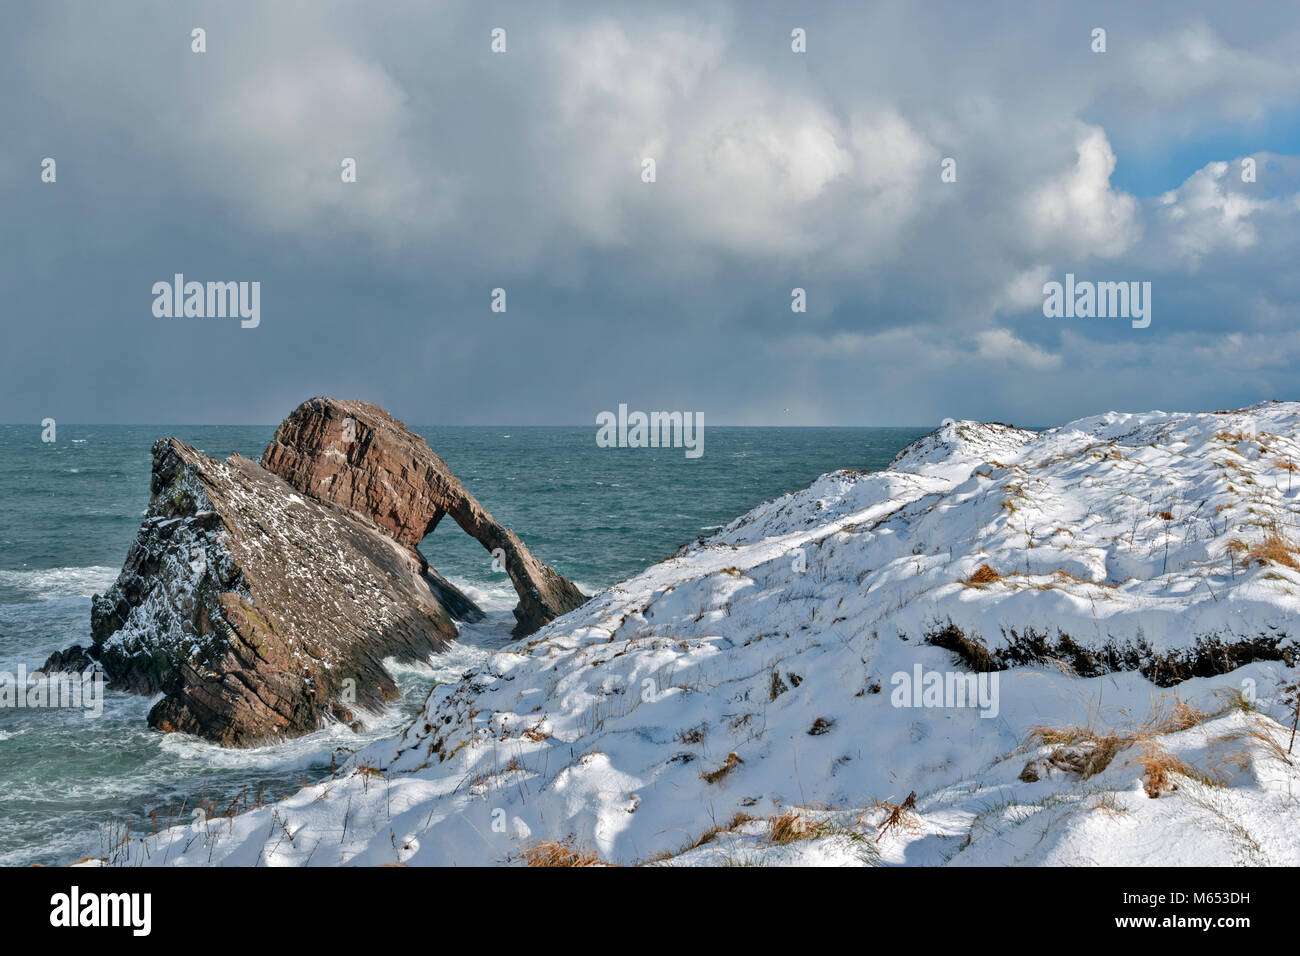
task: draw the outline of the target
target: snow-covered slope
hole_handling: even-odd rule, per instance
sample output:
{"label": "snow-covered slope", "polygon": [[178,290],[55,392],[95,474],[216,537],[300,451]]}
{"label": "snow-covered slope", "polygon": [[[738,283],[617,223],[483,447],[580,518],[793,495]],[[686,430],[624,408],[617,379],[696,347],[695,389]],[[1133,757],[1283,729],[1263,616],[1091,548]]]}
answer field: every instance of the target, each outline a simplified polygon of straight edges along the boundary
{"label": "snow-covered slope", "polygon": [[[903,451],[884,472],[827,474],[804,491],[763,504],[704,542],[693,544],[431,693],[424,712],[404,734],[363,751],[335,777],[282,802],[227,819],[197,821],[124,848],[116,863],[487,864],[572,852],[613,863],[1300,863],[1287,697],[1300,581],[1291,552],[1300,487],[1300,405],[1276,403],[1212,414],[1106,414],[1038,434],[998,425],[953,421]],[[979,706],[952,697],[965,688]]]}

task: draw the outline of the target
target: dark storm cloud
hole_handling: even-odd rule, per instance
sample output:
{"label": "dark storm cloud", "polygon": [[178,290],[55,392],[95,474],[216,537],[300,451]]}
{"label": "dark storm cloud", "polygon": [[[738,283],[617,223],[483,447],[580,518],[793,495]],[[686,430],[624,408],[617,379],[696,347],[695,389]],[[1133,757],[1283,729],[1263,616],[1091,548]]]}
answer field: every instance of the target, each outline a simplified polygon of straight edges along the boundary
{"label": "dark storm cloud", "polygon": [[[811,15],[782,5],[500,4],[50,4],[7,11],[0,39],[5,326],[0,372],[0,418],[7,421],[272,422],[313,393],[373,399],[414,423],[587,423],[614,406],[702,410],[710,423],[925,423],[950,415],[1046,423],[1114,407],[1220,407],[1289,393],[1300,355],[1294,270],[1300,165],[1251,137],[1293,106],[1300,81],[1296,18],[1287,4],[1169,5],[1167,10],[1038,5],[991,14],[971,4],[824,5]],[[1153,282],[1153,325],[1043,318],[1041,284],[1070,272],[1093,279]],[[190,279],[261,281],[262,323],[252,330],[228,320],[155,318],[150,287],[178,272]],[[1162,195],[1135,197],[1114,185],[1126,152],[1198,171]],[[1229,154],[1188,155],[1209,134],[1239,146]],[[58,183],[39,182],[44,156],[58,160]],[[1258,158],[1259,181],[1241,182],[1242,157]],[[340,182],[342,158],[357,158],[358,183]],[[807,290],[808,313],[790,312],[791,288]],[[489,31],[507,29],[507,53],[490,52]],[[1089,51],[1091,29],[1107,29],[1108,52]],[[206,28],[208,52],[191,53],[190,30]],[[957,183],[939,181],[942,158],[957,159]],[[807,30],[808,53],[790,52],[792,28]],[[488,308],[495,287],[507,289],[507,313]],[[656,158],[657,182],[641,182],[642,158]]]}

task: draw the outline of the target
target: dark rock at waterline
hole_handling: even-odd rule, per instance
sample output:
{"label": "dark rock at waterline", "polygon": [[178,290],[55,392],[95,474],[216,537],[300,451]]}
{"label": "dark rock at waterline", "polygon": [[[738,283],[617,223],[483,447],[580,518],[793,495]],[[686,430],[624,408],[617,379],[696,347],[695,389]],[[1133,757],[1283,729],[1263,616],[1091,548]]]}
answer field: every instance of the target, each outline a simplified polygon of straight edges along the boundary
{"label": "dark rock at waterline", "polygon": [[422,439],[375,404],[316,397],[303,403],[280,425],[263,456],[263,465],[305,494],[355,510],[369,518],[418,558],[417,544],[435,529],[445,514],[500,559],[519,596],[514,637],[524,637],[559,616],[584,604],[587,598],[563,576],[535,558],[516,534],[496,521]]}
{"label": "dark rock at waterline", "polygon": [[63,651],[57,651],[50,655],[42,668],[42,672],[47,674],[60,673],[67,674],[74,673],[83,674],[88,670],[98,669],[100,665],[91,655],[89,650],[81,645],[75,645]]}

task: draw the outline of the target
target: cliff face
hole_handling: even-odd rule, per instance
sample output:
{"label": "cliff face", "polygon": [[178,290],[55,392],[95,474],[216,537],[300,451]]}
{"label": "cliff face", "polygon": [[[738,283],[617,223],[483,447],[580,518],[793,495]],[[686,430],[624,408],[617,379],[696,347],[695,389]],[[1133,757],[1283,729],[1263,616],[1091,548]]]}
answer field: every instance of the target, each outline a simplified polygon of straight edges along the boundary
{"label": "cliff face", "polygon": [[242,746],[312,731],[329,719],[354,721],[353,706],[373,711],[397,696],[397,687],[383,666],[383,659],[418,660],[445,648],[457,633],[451,614],[437,596],[444,585],[429,578],[419,561],[368,521],[334,505],[305,498],[280,479],[240,455],[219,462],[172,438],[154,443],[150,507],[115,586],[92,602],[92,646],[83,654],[55,655],[63,661],[90,658],[102,665],[113,687],[144,694],[165,694],[149,715],[150,726],[166,731],[186,731],[226,745]]}
{"label": "cliff face", "polygon": [[514,612],[517,621],[515,637],[527,636],[558,616],[582,605],[587,598],[568,580],[535,558],[515,533],[499,524],[477,501],[426,443],[375,404],[317,397],[301,404],[280,426],[263,456],[263,465],[303,493],[348,508],[368,517],[420,560],[415,546],[447,515],[490,552],[498,553],[521,599]]}

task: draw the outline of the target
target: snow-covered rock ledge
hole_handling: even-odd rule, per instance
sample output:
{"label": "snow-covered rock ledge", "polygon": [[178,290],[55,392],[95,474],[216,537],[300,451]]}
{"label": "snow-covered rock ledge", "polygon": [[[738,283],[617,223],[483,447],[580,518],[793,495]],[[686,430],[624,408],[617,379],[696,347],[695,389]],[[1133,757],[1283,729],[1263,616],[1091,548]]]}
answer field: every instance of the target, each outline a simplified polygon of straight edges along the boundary
{"label": "snow-covered rock ledge", "polygon": [[[334,777],[281,802],[230,818],[201,820],[123,847],[112,863],[138,864],[493,864],[569,856],[613,863],[1212,864],[1300,862],[1288,699],[1300,578],[1292,552],[1300,487],[1300,405],[1273,403],[1213,414],[1106,414],[1038,434],[999,425],[952,421],[905,450],[881,473],[830,473],[803,491],[763,504],[714,535],[598,597],[431,694],[423,713],[402,736],[362,751]],[[956,706],[950,694],[976,670],[992,671],[969,681],[979,706]]]}

